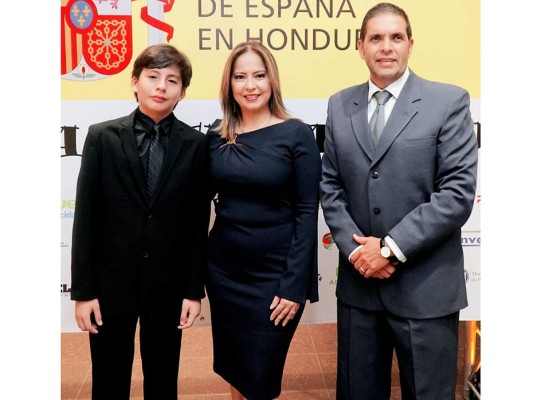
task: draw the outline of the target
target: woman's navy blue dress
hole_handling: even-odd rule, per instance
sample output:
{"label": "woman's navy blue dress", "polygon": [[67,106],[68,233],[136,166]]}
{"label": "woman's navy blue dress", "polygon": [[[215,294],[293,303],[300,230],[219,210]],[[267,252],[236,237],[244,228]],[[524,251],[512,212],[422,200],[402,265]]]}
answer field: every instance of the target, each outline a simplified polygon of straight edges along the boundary
{"label": "woman's navy blue dress", "polygon": [[[206,285],[211,311],[214,352],[214,370],[249,400],[270,400],[280,395],[283,370],[289,346],[304,308],[305,300],[318,301],[317,253],[317,225],[321,163],[320,154],[312,131],[308,125],[294,118],[281,123],[240,135],[233,144],[228,143],[215,132],[209,131],[211,170],[211,184],[217,196],[214,201],[216,216],[209,238],[209,259]],[[296,317],[284,327],[270,322],[270,305],[275,295],[297,302],[302,303]]]}

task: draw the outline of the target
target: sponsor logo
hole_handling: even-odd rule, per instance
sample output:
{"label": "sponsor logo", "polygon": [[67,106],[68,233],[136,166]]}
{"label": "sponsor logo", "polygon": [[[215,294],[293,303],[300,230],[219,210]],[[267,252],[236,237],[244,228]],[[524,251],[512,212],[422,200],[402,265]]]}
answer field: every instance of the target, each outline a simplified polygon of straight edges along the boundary
{"label": "sponsor logo", "polygon": [[63,199],[61,202],[61,217],[62,219],[67,218],[73,218],[74,216],[75,204],[75,200],[73,199]]}
{"label": "sponsor logo", "polygon": [[334,244],[334,241],[331,232],[327,232],[322,238],[322,243],[325,249],[331,249]]}
{"label": "sponsor logo", "polygon": [[479,284],[481,280],[481,275],[479,271],[471,270],[469,270],[465,268],[464,271],[465,283],[467,284],[471,284],[476,283],[474,284]]}
{"label": "sponsor logo", "polygon": [[64,150],[64,154],[61,155],[61,157],[74,156],[81,156],[77,150],[77,138],[76,133],[79,128],[76,125],[72,126],[61,126],[61,132],[63,139],[64,146],[60,148]]}
{"label": "sponsor logo", "polygon": [[478,148],[481,148],[481,123],[479,122],[475,122],[474,125],[474,129],[476,136],[477,140]]}
{"label": "sponsor logo", "polygon": [[61,297],[64,297],[69,296],[70,291],[71,293],[71,288],[66,283],[62,283],[60,286],[60,289]]}
{"label": "sponsor logo", "polygon": [[329,282],[329,285],[337,285],[338,272],[339,268],[337,265],[335,272],[335,279],[331,279]]}
{"label": "sponsor logo", "polygon": [[477,247],[481,246],[481,239],[480,232],[478,231],[462,231],[461,243],[463,247]]}

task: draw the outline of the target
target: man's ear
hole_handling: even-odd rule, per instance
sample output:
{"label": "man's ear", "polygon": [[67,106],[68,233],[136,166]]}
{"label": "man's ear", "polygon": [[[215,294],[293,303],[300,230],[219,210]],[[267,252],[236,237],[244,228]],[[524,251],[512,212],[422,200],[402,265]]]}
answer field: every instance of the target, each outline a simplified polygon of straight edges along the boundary
{"label": "man's ear", "polygon": [[364,49],[364,44],[362,40],[360,39],[358,39],[357,44],[359,54],[361,58],[361,59],[365,59],[364,54],[365,54]]}

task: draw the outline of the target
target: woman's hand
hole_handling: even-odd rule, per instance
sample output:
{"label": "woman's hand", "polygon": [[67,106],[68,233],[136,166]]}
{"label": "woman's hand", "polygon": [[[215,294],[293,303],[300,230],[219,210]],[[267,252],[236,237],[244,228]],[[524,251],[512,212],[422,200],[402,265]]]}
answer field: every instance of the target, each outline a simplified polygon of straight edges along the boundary
{"label": "woman's hand", "polygon": [[301,304],[292,301],[275,296],[270,306],[270,309],[273,310],[270,317],[270,320],[273,321],[276,326],[281,322],[284,327],[288,322],[294,318]]}

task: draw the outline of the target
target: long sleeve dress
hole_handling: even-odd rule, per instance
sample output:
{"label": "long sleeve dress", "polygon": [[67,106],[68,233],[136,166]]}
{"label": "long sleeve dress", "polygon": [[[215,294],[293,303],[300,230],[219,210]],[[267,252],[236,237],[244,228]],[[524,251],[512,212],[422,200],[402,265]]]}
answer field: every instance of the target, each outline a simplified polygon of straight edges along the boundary
{"label": "long sleeve dress", "polygon": [[[303,311],[306,299],[318,302],[317,241],[317,226],[321,161],[319,151],[310,126],[292,118],[281,123],[239,135],[234,143],[228,143],[215,132],[209,131],[211,185],[217,195],[214,201],[216,216],[209,240],[208,270],[206,284],[211,310],[214,356],[214,370],[250,400],[272,399],[280,395],[283,370],[289,346]],[[298,313],[285,327],[270,320],[270,305],[275,295],[301,304]]]}

